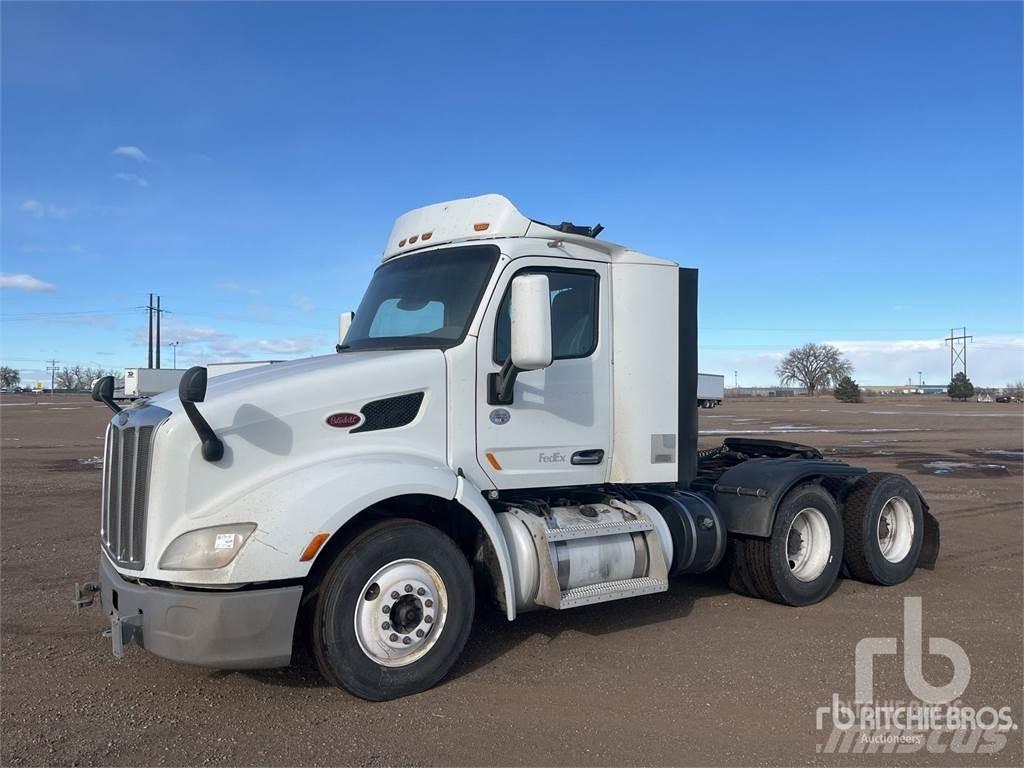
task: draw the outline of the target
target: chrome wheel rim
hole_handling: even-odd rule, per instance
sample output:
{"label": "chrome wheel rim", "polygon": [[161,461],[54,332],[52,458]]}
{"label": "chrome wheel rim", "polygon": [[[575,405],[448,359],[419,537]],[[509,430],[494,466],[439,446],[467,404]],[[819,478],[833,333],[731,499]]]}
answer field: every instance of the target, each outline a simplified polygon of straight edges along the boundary
{"label": "chrome wheel rim", "polygon": [[819,509],[808,507],[799,511],[789,526],[787,537],[787,558],[789,566],[794,577],[803,582],[809,582],[819,577],[828,563],[831,547],[831,533],[826,518]]}
{"label": "chrome wheel rim", "polygon": [[914,525],[913,512],[908,502],[900,496],[896,496],[889,499],[883,506],[879,515],[876,531],[877,542],[882,555],[886,560],[892,563],[898,563],[904,560],[910,552],[914,536]]}
{"label": "chrome wheel rim", "polygon": [[443,580],[433,567],[419,559],[404,559],[391,562],[379,569],[365,584],[356,605],[354,620],[356,637],[360,648],[366,656],[376,663],[388,667],[401,667],[412,663],[423,657],[436,643],[443,630],[448,610],[448,596]]}

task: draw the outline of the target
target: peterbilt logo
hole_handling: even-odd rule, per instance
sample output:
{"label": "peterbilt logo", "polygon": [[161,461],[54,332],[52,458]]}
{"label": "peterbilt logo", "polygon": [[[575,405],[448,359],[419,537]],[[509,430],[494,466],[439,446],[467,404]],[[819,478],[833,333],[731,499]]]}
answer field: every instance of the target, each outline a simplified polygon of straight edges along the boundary
{"label": "peterbilt logo", "polygon": [[336,428],[351,428],[356,426],[362,422],[362,415],[353,413],[343,412],[329,415],[325,420],[328,426]]}

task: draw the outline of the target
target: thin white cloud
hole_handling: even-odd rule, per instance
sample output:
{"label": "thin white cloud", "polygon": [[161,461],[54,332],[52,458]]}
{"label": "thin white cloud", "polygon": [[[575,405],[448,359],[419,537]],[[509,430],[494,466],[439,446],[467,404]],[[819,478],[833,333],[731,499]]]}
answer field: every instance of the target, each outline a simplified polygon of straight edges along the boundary
{"label": "thin white cloud", "polygon": [[149,183],[147,179],[136,174],[120,172],[113,175],[113,179],[137,185],[141,187],[148,187]]}
{"label": "thin white cloud", "polygon": [[[218,330],[209,326],[168,323],[164,328],[163,337],[167,342],[176,341],[182,342],[177,353],[179,363],[202,364],[259,358],[296,358],[328,353],[332,350],[329,338],[313,335],[276,338],[246,338]],[[144,346],[146,340],[144,332],[140,330],[135,335],[135,342]]]}
{"label": "thin white cloud", "polygon": [[[950,375],[950,350],[943,338],[925,339],[861,340],[826,341],[838,348],[854,366],[854,377],[860,384],[877,385],[901,385],[921,379],[930,384],[948,383]],[[976,335],[968,347],[969,376],[976,386],[1004,386],[1008,381],[1024,378],[1024,336],[1005,334]],[[769,386],[778,384],[774,366],[789,348],[781,347],[775,350],[716,349],[709,347],[700,351],[700,369],[705,372],[726,374],[727,382],[732,383],[734,370],[740,386]]]}
{"label": "thin white cloud", "polygon": [[217,287],[221,290],[231,293],[240,293],[250,295],[256,295],[260,293],[257,289],[232,281],[225,281],[217,284]]}
{"label": "thin white cloud", "polygon": [[149,162],[150,158],[138,147],[133,145],[123,145],[116,148],[110,153],[115,156],[125,157],[140,162]]}
{"label": "thin white cloud", "polygon": [[61,219],[66,218],[69,209],[59,207],[52,204],[44,203],[35,199],[27,199],[20,205],[19,209],[23,212],[37,218],[42,218],[46,217],[50,218]]}
{"label": "thin white cloud", "polygon": [[316,305],[307,297],[295,294],[291,298],[292,305],[304,312],[308,313],[312,312],[316,309]]}
{"label": "thin white cloud", "polygon": [[56,290],[56,286],[31,275],[25,274],[16,274],[4,273],[0,275],[0,288],[33,292],[48,292]]}

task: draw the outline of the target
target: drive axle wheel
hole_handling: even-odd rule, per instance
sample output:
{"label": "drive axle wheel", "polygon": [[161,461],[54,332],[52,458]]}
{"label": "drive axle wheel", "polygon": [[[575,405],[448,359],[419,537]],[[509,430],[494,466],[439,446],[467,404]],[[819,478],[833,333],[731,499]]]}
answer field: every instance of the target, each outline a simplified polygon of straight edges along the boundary
{"label": "drive axle wheel", "polygon": [[916,566],[921,552],[924,530],[922,505],[916,490],[909,480],[899,475],[887,473],[870,473],[859,478],[850,490],[844,508],[844,524],[846,536],[844,560],[851,575],[863,581],[887,586],[897,584],[909,578]]}
{"label": "drive axle wheel", "polygon": [[829,593],[838,575],[842,561],[843,543],[843,526],[833,497],[818,484],[804,484],[793,489],[780,501],[770,538],[742,537],[732,543],[730,585],[742,593],[790,605],[806,605],[820,601]]}
{"label": "drive axle wheel", "polygon": [[439,682],[450,669],[466,642],[473,618],[474,594],[472,575],[464,555],[447,535],[433,527],[410,519],[383,522],[356,538],[341,552],[325,576],[313,614],[313,651],[324,678],[363,698],[380,701],[420,692]]}

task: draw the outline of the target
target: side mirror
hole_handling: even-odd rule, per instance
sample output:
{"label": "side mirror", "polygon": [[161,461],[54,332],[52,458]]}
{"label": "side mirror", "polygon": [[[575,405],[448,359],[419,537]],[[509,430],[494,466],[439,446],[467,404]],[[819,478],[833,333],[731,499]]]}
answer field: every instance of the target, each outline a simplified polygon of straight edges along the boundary
{"label": "side mirror", "polygon": [[339,314],[338,329],[338,341],[336,347],[336,352],[341,352],[346,335],[354,320],[355,316],[355,312],[344,312]]}
{"label": "side mirror", "polygon": [[513,366],[522,371],[538,370],[550,366],[552,362],[551,302],[548,276],[541,274],[528,274],[515,277],[512,282],[511,301],[511,358]]}
{"label": "side mirror", "polygon": [[194,366],[186,371],[180,380],[178,389],[179,399],[186,414],[201,441],[203,458],[207,461],[214,462],[219,461],[224,455],[224,446],[210,425],[199,412],[195,403],[204,401],[207,389],[207,369],[201,366]]}
{"label": "side mirror", "polygon": [[512,403],[515,382],[520,372],[543,369],[551,365],[553,359],[551,317],[551,303],[548,276],[540,274],[526,274],[515,277],[512,282],[510,315],[511,323],[510,355],[504,362],[500,371],[488,376],[488,403],[492,405]]}
{"label": "side mirror", "polygon": [[195,403],[204,401],[207,387],[207,369],[201,366],[194,366],[185,372],[179,382],[178,392],[181,403]]}
{"label": "side mirror", "polygon": [[114,376],[105,376],[98,379],[93,383],[92,390],[92,399],[98,402],[102,402],[115,413],[118,413],[123,409],[113,401],[114,385]]}

